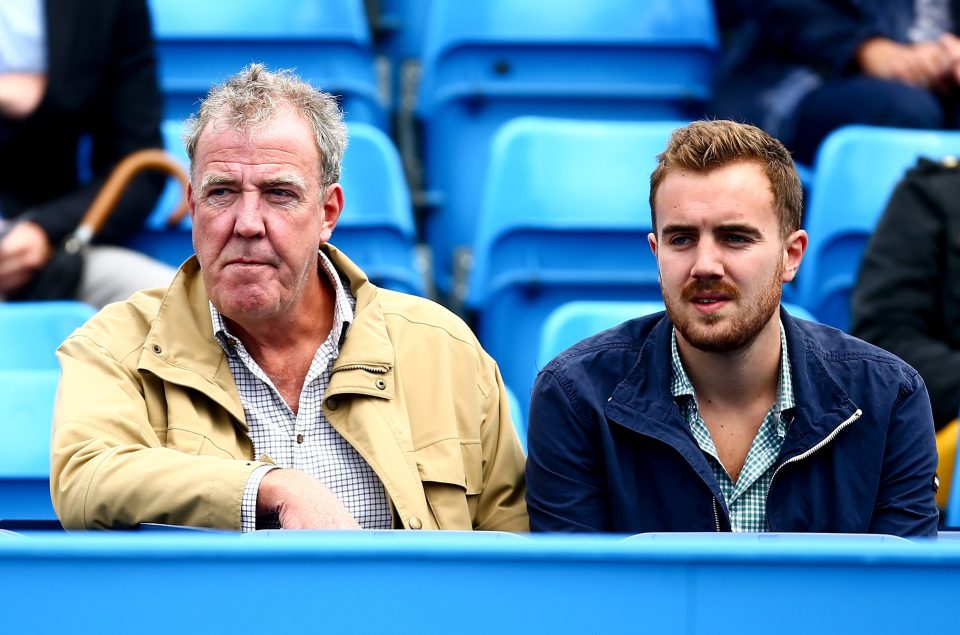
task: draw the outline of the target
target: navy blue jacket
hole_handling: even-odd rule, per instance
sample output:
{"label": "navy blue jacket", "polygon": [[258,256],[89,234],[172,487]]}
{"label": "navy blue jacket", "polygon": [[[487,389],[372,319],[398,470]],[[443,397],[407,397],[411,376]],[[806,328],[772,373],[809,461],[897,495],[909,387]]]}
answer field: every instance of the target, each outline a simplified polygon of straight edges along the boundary
{"label": "navy blue jacket", "polygon": [[[670,392],[670,337],[672,325],[663,312],[629,321],[585,340],[561,354],[542,370],[533,389],[528,437],[527,500],[532,531],[596,531],[630,533],[665,531],[730,531],[728,512],[712,470]],[[891,354],[827,326],[795,319],[781,312],[788,344],[796,403],[767,498],[767,515],[771,531],[935,535],[939,518],[935,498],[936,447],[931,410],[925,386],[916,371]]]}

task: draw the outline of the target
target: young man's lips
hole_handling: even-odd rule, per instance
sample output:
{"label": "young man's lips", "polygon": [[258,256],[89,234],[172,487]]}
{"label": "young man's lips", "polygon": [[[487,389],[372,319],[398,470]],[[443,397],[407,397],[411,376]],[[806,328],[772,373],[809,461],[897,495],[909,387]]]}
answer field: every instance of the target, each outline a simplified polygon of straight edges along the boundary
{"label": "young man's lips", "polygon": [[729,298],[717,296],[698,296],[691,299],[691,303],[696,310],[702,313],[712,313],[718,311],[729,302]]}

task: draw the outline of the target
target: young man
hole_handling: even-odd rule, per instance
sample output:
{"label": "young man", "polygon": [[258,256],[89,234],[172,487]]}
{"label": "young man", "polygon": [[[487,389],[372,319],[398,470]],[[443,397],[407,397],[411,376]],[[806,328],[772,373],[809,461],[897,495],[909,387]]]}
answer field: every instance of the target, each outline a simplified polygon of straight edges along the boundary
{"label": "young man", "polygon": [[63,372],[54,419],[50,494],[59,517],[66,528],[121,528],[152,522],[246,530],[258,528],[370,528],[526,530],[522,449],[511,424],[505,390],[496,366],[461,320],[429,301],[373,287],[359,268],[328,243],[343,208],[344,193],[338,182],[347,131],[334,99],[288,73],[273,73],[253,64],[210,92],[188,132],[187,150],[191,160],[190,206],[196,255],[183,265],[169,288],[154,289],[104,309],[58,350]]}
{"label": "young man", "polygon": [[927,392],[917,372],[892,355],[829,327],[795,320],[779,308],[783,283],[794,279],[808,242],[800,226],[802,191],[790,155],[780,143],[755,127],[725,121],[696,122],[675,132],[650,179],[653,228],[648,240],[658,262],[666,313],[635,319],[585,340],[560,355],[542,371],[533,392],[528,443],[528,505],[532,530],[625,532],[686,531],[874,532],[901,535],[934,535],[937,525],[934,431]]}

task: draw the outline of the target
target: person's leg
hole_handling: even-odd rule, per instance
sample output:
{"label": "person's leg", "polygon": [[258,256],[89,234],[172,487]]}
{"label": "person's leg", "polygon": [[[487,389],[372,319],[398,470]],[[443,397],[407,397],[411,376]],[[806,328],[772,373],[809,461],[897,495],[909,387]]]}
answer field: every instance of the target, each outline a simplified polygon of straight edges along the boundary
{"label": "person's leg", "polygon": [[828,82],[806,96],[797,107],[792,139],[784,140],[798,161],[808,164],[812,163],[819,145],[830,132],[844,125],[857,124],[909,128],[932,129],[949,127],[940,100],[933,94],[925,89],[914,87],[898,82],[861,76]]}
{"label": "person's leg", "polygon": [[89,248],[86,253],[82,277],[77,295],[77,299],[100,308],[110,303],[127,299],[133,293],[141,289],[169,285],[175,273],[175,269],[136,251],[120,247],[95,245]]}

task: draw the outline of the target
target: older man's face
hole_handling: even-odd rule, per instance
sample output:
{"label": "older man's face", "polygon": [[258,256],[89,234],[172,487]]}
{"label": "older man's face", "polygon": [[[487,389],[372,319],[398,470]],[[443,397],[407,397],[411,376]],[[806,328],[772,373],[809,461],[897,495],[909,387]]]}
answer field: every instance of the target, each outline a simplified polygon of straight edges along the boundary
{"label": "older man's face", "polygon": [[190,200],[194,246],[202,268],[203,279],[212,302],[225,316],[239,323],[280,318],[301,306],[318,290],[317,247],[329,239],[342,207],[342,192],[338,184],[321,191],[320,158],[309,123],[291,109],[282,109],[272,122],[248,135],[229,129],[216,119],[202,131],[195,154]]}

